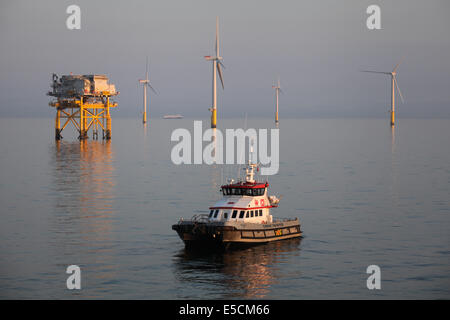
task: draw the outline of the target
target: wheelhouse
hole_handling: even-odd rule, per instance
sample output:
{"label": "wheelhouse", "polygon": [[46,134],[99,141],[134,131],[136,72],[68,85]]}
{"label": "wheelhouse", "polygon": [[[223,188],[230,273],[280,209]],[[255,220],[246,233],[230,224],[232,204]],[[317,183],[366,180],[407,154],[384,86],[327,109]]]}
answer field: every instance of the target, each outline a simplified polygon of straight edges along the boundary
{"label": "wheelhouse", "polygon": [[243,184],[235,184],[223,185],[221,188],[222,192],[224,196],[264,196],[267,188],[268,187],[268,183],[264,183],[250,184],[247,183]]}

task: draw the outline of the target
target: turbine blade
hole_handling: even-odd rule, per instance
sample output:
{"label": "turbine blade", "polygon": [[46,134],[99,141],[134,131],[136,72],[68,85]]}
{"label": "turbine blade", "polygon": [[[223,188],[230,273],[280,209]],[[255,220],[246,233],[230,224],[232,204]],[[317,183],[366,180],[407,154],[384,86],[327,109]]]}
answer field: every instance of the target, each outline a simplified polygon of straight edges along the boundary
{"label": "turbine blade", "polygon": [[371,73],[375,73],[384,74],[391,75],[391,73],[389,72],[383,72],[368,70],[359,70],[362,72]]}
{"label": "turbine blade", "polygon": [[222,86],[223,90],[224,89],[224,85],[223,78],[222,74],[221,65],[220,63],[217,63],[217,69],[219,76]]}
{"label": "turbine blade", "polygon": [[397,64],[394,68],[392,72],[396,72],[396,70],[402,61],[404,59],[402,58]]}
{"label": "turbine blade", "polygon": [[158,94],[155,90],[150,84],[151,83],[147,83],[147,84],[152,91],[156,94]]}
{"label": "turbine blade", "polygon": [[217,15],[216,20],[216,45],[215,47],[216,57],[219,57],[219,19]]}
{"label": "turbine blade", "polygon": [[146,80],[148,80],[148,55],[146,58]]}
{"label": "turbine blade", "polygon": [[402,103],[404,103],[404,99],[401,92],[399,87],[397,81],[396,77],[394,77],[394,81],[398,92],[401,98]]}

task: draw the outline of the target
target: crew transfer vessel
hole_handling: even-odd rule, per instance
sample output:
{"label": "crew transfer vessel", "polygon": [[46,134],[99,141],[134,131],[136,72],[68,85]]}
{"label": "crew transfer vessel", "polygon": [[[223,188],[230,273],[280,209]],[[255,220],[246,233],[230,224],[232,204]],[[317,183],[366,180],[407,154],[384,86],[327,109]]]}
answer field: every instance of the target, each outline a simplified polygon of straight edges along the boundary
{"label": "crew transfer vessel", "polygon": [[235,182],[232,178],[228,184],[220,186],[224,197],[209,208],[209,214],[201,214],[195,215],[189,220],[181,219],[171,227],[176,231],[187,247],[207,247],[216,246],[226,249],[240,245],[251,245],[301,237],[300,223],[298,218],[287,218],[275,219],[270,213],[271,208],[278,207],[280,199],[275,196],[268,196],[268,182],[258,182],[254,180],[255,170],[259,171],[258,165],[249,162],[245,169],[246,175],[244,181]]}

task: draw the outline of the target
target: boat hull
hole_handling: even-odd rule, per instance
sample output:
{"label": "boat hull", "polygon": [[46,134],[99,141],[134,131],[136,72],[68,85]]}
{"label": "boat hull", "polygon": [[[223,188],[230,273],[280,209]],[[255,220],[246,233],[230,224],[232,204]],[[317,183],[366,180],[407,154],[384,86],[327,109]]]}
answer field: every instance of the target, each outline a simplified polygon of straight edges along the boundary
{"label": "boat hull", "polygon": [[199,247],[211,246],[228,248],[238,246],[248,246],[301,237],[300,222],[297,219],[293,220],[275,222],[271,224],[250,224],[220,223],[214,223],[190,221],[181,221],[177,224],[173,225],[172,229],[176,231],[187,247]]}

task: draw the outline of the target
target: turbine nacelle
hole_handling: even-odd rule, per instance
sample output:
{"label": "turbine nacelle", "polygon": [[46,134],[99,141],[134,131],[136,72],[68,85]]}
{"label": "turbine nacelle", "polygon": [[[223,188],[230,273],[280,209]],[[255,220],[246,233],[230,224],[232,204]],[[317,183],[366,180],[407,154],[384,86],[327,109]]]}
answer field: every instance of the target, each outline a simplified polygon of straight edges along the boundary
{"label": "turbine nacelle", "polygon": [[282,92],[280,83],[280,79],[278,79],[277,84],[272,85],[272,88],[276,90],[277,91]]}
{"label": "turbine nacelle", "polygon": [[271,88],[281,91],[280,79],[278,77],[277,83],[271,86],[273,87]]}
{"label": "turbine nacelle", "polygon": [[204,56],[205,60],[210,61],[218,61],[223,60],[223,57],[216,57],[208,56]]}

